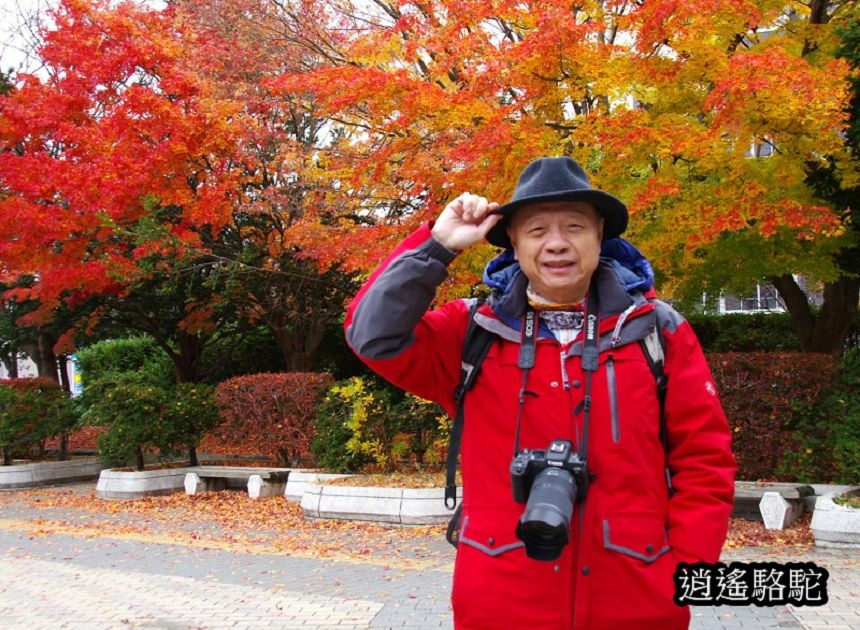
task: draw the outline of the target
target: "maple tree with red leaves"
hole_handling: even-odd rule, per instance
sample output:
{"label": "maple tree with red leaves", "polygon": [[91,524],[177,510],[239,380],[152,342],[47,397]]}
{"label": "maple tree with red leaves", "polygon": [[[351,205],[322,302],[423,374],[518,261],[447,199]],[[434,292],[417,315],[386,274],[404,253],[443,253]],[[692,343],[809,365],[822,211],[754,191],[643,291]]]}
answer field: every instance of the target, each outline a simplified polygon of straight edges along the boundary
{"label": "maple tree with red leaves", "polygon": [[314,187],[295,178],[322,122],[291,107],[288,97],[274,99],[257,86],[261,78],[289,67],[283,46],[275,51],[256,38],[265,28],[236,30],[237,5],[225,2],[215,12],[207,3],[183,2],[159,11],[129,2],[70,0],[59,3],[39,52],[50,76],[18,75],[16,89],[0,102],[0,170],[4,191],[0,231],[6,279],[28,276],[37,281],[8,289],[8,298],[33,301],[38,307],[18,319],[21,324],[44,324],[64,308],[82,309],[77,326],[51,344],[62,351],[100,320],[152,335],[174,361],[177,381],[199,381],[202,352],[229,334],[241,340],[242,327],[269,323],[290,368],[308,368],[350,289],[349,278],[327,262],[322,271],[283,237],[284,230],[302,211],[302,198]]}
{"label": "maple tree with red leaves", "polygon": [[[176,323],[163,345],[175,353],[179,380],[194,380],[202,349],[228,322],[269,323],[292,369],[307,369],[329,323],[338,316],[353,273],[366,273],[408,230],[437,215],[447,201],[464,189],[504,202],[524,164],[539,155],[570,154],[594,174],[594,183],[630,203],[630,236],[655,263],[661,295],[678,299],[743,289],[771,278],[786,299],[805,350],[830,351],[840,346],[856,308],[859,283],[850,276],[854,208],[809,178],[827,169],[832,190],[851,191],[859,180],[855,147],[845,139],[853,60],[840,37],[857,16],[856,3],[837,2],[790,6],[765,0],[703,0],[696,2],[484,2],[465,0],[401,2],[225,0],[214,6],[201,0],[174,1],[164,9],[107,0],[63,0],[38,52],[48,75],[18,75],[12,92],[0,99],[0,169],[4,194],[0,202],[0,247],[5,281],[29,274],[38,281],[9,291],[9,298],[39,300],[24,322],[45,323],[59,307],[89,309],[78,330],[114,309],[127,305],[141,284],[145,307],[163,283],[201,270],[197,291],[176,290],[170,319]],[[470,290],[492,250],[485,246],[459,256],[442,298]],[[790,275],[799,273],[824,287],[825,302],[818,316]],[[57,349],[70,347],[71,333],[57,341]]]}
{"label": "maple tree with red leaves", "polygon": [[[326,40],[326,65],[311,71],[286,73],[273,84],[286,93],[307,93],[307,103],[330,118],[340,135],[319,150],[333,190],[319,216],[306,215],[294,231],[308,249],[331,257],[333,241],[342,243],[347,263],[366,271],[410,228],[437,215],[446,202],[465,189],[499,201],[508,200],[520,169],[538,155],[572,155],[594,174],[594,183],[628,201],[631,213],[630,236],[654,262],[663,296],[700,302],[703,291],[716,298],[722,288],[741,293],[767,279],[777,284],[792,314],[804,350],[838,351],[856,311],[859,286],[839,254],[854,247],[853,210],[820,193],[807,178],[819,167],[833,167],[836,189],[851,190],[859,179],[855,149],[845,143],[851,63],[838,53],[841,29],[857,20],[857,4],[846,2],[786,5],[765,0],[724,0],[693,2],[481,2],[474,0],[366,3],[329,1],[331,32],[348,34],[347,40]],[[825,302],[818,317],[810,311],[809,298],[789,299],[799,288],[791,274],[801,274],[824,287]],[[490,252],[462,256],[454,265],[456,279],[471,284]]]}
{"label": "maple tree with red leaves", "polygon": [[[211,96],[184,51],[195,35],[169,19],[169,14],[139,9],[135,5],[69,0],[52,12],[55,27],[45,32],[40,52],[48,76],[17,75],[15,90],[0,102],[0,170],[5,195],[0,201],[0,250],[7,279],[29,274],[35,282],[14,287],[6,294],[11,298],[34,300],[38,308],[20,318],[23,324],[48,322],[61,306],[73,309],[89,303],[90,321],[105,311],[90,298],[108,296],[127,300],[131,287],[154,276],[154,268],[139,262],[154,255],[166,256],[201,244],[201,230],[219,231],[228,220],[238,179],[230,160],[237,139],[228,118],[240,109],[237,105]],[[191,335],[201,332],[195,318],[210,305],[185,303],[184,330]],[[167,223],[167,233],[150,238],[147,221],[171,208],[176,219]],[[68,335],[56,345],[68,350],[72,338]]]}

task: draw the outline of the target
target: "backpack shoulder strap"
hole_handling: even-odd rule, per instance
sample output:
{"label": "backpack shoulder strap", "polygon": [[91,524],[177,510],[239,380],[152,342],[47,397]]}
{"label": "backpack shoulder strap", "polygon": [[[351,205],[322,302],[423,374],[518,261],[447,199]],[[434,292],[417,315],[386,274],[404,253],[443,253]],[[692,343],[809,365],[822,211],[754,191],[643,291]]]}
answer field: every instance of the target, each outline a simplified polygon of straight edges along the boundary
{"label": "backpack shoulder strap", "polygon": [[666,479],[670,494],[674,492],[668,462],[668,439],[665,415],[665,402],[668,382],[668,378],[664,371],[665,347],[659,317],[659,310],[655,308],[655,320],[648,333],[640,342],[645,356],[656,382],[660,414],[660,425],[659,429],[660,437],[666,459],[665,470]]}
{"label": "backpack shoulder strap", "polygon": [[473,385],[478,375],[482,363],[497,336],[476,324],[475,315],[483,300],[477,298],[469,305],[469,321],[464,340],[462,356],[460,380],[454,394],[457,409],[450,437],[446,468],[445,504],[448,509],[453,509],[456,505],[456,471],[464,420],[464,406],[465,394]]}
{"label": "backpack shoulder strap", "polygon": [[477,377],[481,365],[497,335],[478,325],[474,318],[478,309],[483,303],[483,299],[476,299],[469,306],[469,322],[464,339],[461,367],[461,376],[459,384],[454,393],[456,402],[460,406],[465,394],[473,385]]}

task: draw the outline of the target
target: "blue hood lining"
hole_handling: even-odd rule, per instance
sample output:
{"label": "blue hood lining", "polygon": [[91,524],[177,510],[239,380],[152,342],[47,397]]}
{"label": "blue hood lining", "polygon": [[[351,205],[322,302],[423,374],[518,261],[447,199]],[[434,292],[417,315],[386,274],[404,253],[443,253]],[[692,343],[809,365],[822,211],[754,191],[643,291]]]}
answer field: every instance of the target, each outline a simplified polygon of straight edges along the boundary
{"label": "blue hood lining", "polygon": [[[646,292],[654,287],[654,273],[650,263],[639,250],[623,238],[617,237],[602,242],[600,259],[605,263],[610,265],[627,293]],[[503,300],[513,287],[516,279],[522,272],[519,264],[516,260],[512,249],[506,249],[487,264],[483,273],[483,282]]]}

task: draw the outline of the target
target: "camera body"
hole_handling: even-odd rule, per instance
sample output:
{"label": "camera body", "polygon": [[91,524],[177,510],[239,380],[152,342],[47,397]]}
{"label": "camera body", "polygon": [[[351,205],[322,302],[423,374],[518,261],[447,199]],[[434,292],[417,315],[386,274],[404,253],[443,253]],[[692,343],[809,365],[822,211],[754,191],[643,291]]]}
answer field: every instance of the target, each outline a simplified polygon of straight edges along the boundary
{"label": "camera body", "polygon": [[516,527],[516,534],[524,543],[527,556],[533,559],[548,561],[559,557],[570,536],[570,523],[575,503],[584,499],[587,489],[589,475],[586,462],[573,451],[571,442],[566,440],[552,440],[546,450],[522,450],[512,460],[510,469],[514,501],[527,505]]}
{"label": "camera body", "polygon": [[561,440],[553,440],[545,451],[524,449],[515,456],[511,464],[510,469],[514,501],[526,504],[535,478],[549,467],[553,467],[568,471],[572,475],[577,489],[577,500],[582,500],[586,493],[588,478],[587,465],[572,449],[571,441]]}

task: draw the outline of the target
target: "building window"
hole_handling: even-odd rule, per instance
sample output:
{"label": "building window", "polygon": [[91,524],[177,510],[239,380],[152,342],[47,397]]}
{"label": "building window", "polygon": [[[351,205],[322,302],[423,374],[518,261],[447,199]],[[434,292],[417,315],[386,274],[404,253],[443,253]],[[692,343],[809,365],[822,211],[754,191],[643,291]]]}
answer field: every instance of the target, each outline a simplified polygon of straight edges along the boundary
{"label": "building window", "polygon": [[785,310],[784,306],[779,299],[776,289],[769,285],[757,285],[754,291],[748,294],[742,296],[726,295],[720,297],[719,312],[723,313],[730,312],[781,312]]}

